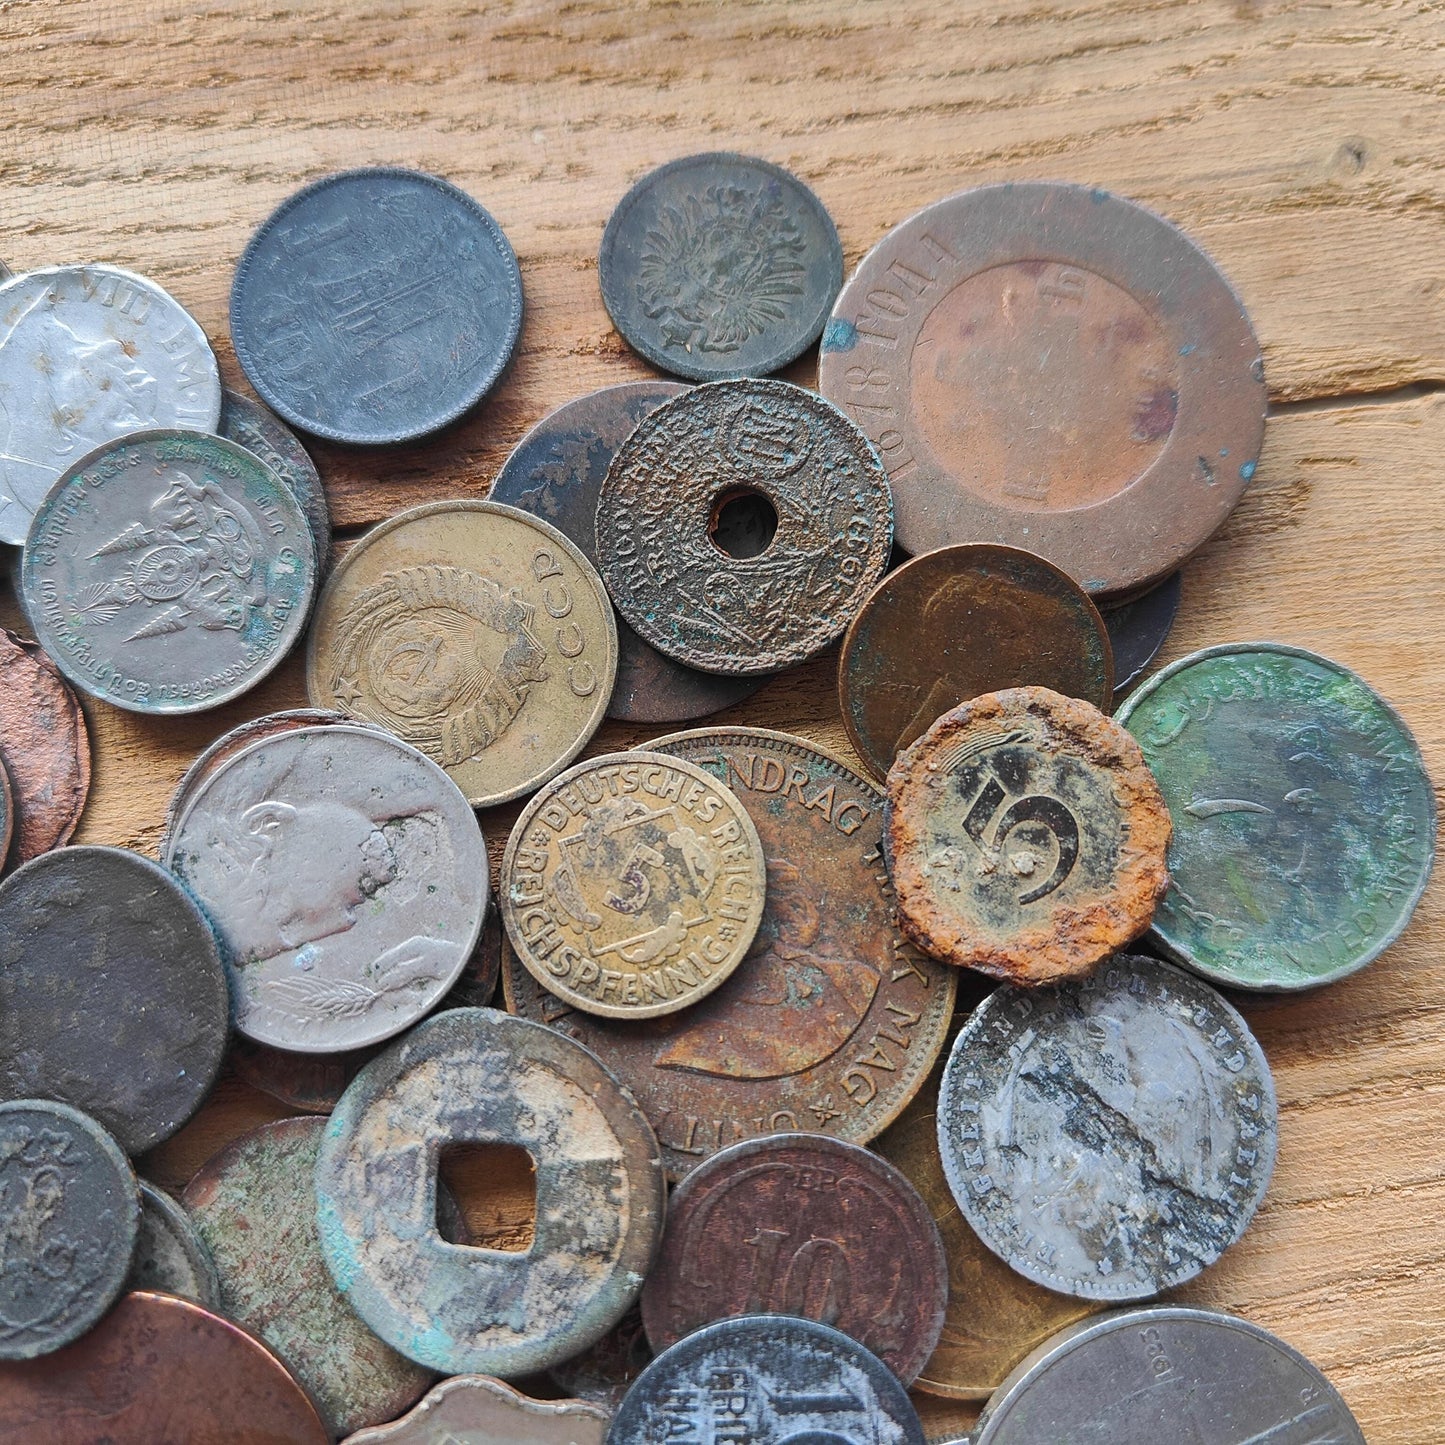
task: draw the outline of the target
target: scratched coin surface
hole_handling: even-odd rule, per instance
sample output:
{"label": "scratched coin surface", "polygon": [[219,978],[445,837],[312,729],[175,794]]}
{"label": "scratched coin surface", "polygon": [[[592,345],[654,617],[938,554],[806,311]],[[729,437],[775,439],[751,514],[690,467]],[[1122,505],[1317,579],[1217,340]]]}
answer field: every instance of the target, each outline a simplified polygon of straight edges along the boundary
{"label": "scratched coin surface", "polygon": [[501,867],[501,900],[506,931],[520,961],[547,990],[577,1009],[610,1018],[649,1018],[690,1007],[719,987],[740,964],[757,933],[764,906],[765,870],[763,847],[751,818],[735,794],[702,768],[683,760],[645,752],[627,752],[590,758],[552,779],[523,809],[510,837]]}
{"label": "scratched coin surface", "polygon": [[1109,711],[1114,669],[1110,636],[1097,608],[1073,579],[1046,561],[1018,548],[964,543],[913,559],[884,578],[848,628],[838,660],[838,693],[843,720],[853,746],[877,777],[884,778],[898,751],[914,742],[941,714],[976,696],[1009,687],[1041,685]]}
{"label": "scratched coin surface", "polygon": [[[655,1136],[631,1095],[586,1049],[550,1030],[490,1009],[455,1009],[425,1021],[363,1070],[344,1095],[327,1125],[316,1170],[317,1216],[326,1263],[349,1302],[380,1335],[412,1358],[444,1373],[527,1374],[578,1353],[616,1323],[635,1300],[661,1232],[665,1186]],[[437,1233],[437,1157],[449,1143],[502,1144],[526,1149],[535,1164],[535,1237],[526,1252],[467,1248],[448,1243]]]}
{"label": "scratched coin surface", "polygon": [[707,999],[680,1014],[638,1022],[597,1018],[574,1010],[543,989],[509,953],[502,972],[507,1005],[513,1013],[552,1025],[588,1046],[634,1092],[657,1132],[670,1178],[680,1179],[700,1160],[735,1141],[798,1128],[864,1143],[886,1127],[922,1083],[944,1042],[956,992],[956,972],[921,955],[898,934],[892,920],[893,899],[881,858],[882,794],[843,763],[801,738],[755,728],[703,728],[649,743],[649,749],[694,762],[731,789],[749,811],[763,845],[767,876],[764,914],[754,945],[732,976]]}
{"label": "scratched coin surface", "polygon": [[207,916],[169,872],[137,853],[110,847],[73,846],[43,854],[0,883],[0,1098],[42,1097],[63,1100],[98,1120],[131,1154],[138,1154],[173,1135],[200,1108],[218,1074],[228,1031],[227,985]]}
{"label": "scratched coin surface", "polygon": [[238,361],[261,398],[285,420],[316,436],[354,445],[383,445],[416,439],[454,422],[490,391],[504,372],[520,332],[523,307],[521,274],[512,247],[492,216],[465,192],[433,175],[398,167],[372,167],[325,176],[286,199],[252,236],[238,264],[231,294],[229,323]]}
{"label": "scratched coin surface", "polygon": [[1115,665],[1115,696],[1116,700],[1138,683],[1166,641],[1178,611],[1182,592],[1182,572],[1176,572],[1146,592],[1130,600],[1102,606],[1100,612],[1109,634]]}
{"label": "scratched coin surface", "polygon": [[893,535],[892,504],[885,472],[871,443],[848,418],[814,393],[782,381],[749,379],[698,386],[661,405],[642,420],[616,453],[597,499],[596,543],[608,589],[620,613],[648,643],[671,658],[704,671],[749,675],[777,671],[813,656],[840,636],[888,565]]}
{"label": "scratched coin surface", "polygon": [[21,563],[26,610],[41,644],[73,684],[115,706],[146,713],[185,713],[215,707],[244,693],[274,669],[301,635],[316,582],[315,550],[304,514],[288,487],[256,456],[223,438],[173,430],[138,432],[91,454],[64,474],[39,504]]}
{"label": "scratched coin surface", "polygon": [[0,1224],[6,1245],[0,1279],[0,1361],[28,1360],[48,1354],[77,1339],[98,1322],[120,1293],[129,1269],[139,1226],[140,1200],[135,1174],[117,1143],[95,1121],[66,1104],[36,1099],[0,1101]]}
{"label": "scratched coin surface", "polygon": [[1290,1346],[1250,1322],[1214,1311],[1170,1305],[1113,1311],[1062,1332],[1023,1361],[993,1398],[978,1422],[975,1445],[1032,1445],[1044,1441],[1097,1442],[1102,1445],[1156,1445],[1165,1440],[1214,1445],[1365,1445],[1365,1436],[1344,1400],[1320,1370]]}
{"label": "scratched coin surface", "polygon": [[143,1179],[139,1181],[141,1208],[138,1237],[125,1289],[161,1291],[194,1301],[212,1311],[221,1309],[220,1284],[213,1260],[186,1212],[165,1192]]}
{"label": "scratched coin surface", "polygon": [[1171,820],[1134,738],[1094,707],[1038,686],[984,694],[945,714],[894,762],[888,776],[888,810],[884,836],[902,931],[932,956],[1002,978],[1035,985],[1089,972],[1104,958],[1145,931],[1168,881],[1165,859]]}
{"label": "scratched coin surface", "polygon": [[108,265],[46,267],[14,277],[0,289],[0,542],[24,544],[31,518],[53,483],[85,455],[120,436],[156,428],[215,429],[222,401],[218,365],[201,327],[165,290],[142,276]]}
{"label": "scratched coin surface", "polygon": [[939,201],[900,224],[867,254],[842,292],[823,336],[819,391],[855,419],[879,448],[894,488],[899,544],[915,555],[958,542],[985,541],[1025,547],[1063,568],[1092,594],[1131,592],[1177,568],[1225,520],[1254,474],[1262,441],[1266,400],[1259,344],[1240,299],[1203,251],[1171,223],[1134,203],[1079,184],[1032,182],[985,186]]}
{"label": "scratched coin surface", "polygon": [[1120,711],[1120,720],[1139,741],[1176,822],[1168,859],[1172,881],[1155,917],[1155,936],[1171,957],[1223,985],[1290,991],[1332,982],[1365,966],[1401,934],[1428,881],[1434,858],[1436,819],[1433,792],[1418,745],[1400,715],[1359,676],[1320,655],[1272,642],[1206,648],[1171,665],[1144,684]]}
{"label": "scratched coin surface", "polygon": [[742,1315],[770,1313],[813,1319],[832,1326],[869,1348],[906,1385],[913,1381],[937,1343],[946,1305],[948,1265],[938,1231],[923,1200],[898,1170],[866,1148],[822,1135],[788,1133],[739,1142],[703,1161],[673,1190],[660,1252],[641,1294],[643,1319],[652,1348],[660,1352],[710,1321]]}
{"label": "scratched coin surface", "polygon": [[644,175],[620,201],[604,232],[598,265],[603,302],[628,345],[662,370],[699,382],[778,371],[815,343],[843,280],[842,248],[832,218],[812,191],[788,171],[762,160],[731,153],[707,153],[676,159]]}
{"label": "scratched coin surface", "polygon": [[1244,1019],[1214,988],[1182,970],[1149,958],[1117,955],[1092,976],[1038,990],[1006,984],[983,1001],[959,1032],[943,1074],[937,1116],[939,1150],[949,1185],[964,1216],[983,1242],[1020,1274],[1048,1288],[1083,1299],[1125,1301],[1147,1298],[1197,1275],[1243,1234],[1265,1193],[1276,1154],[1277,1108],[1269,1067]]}
{"label": "scratched coin surface", "polygon": [[234,1020],[238,1031],[262,1044],[303,1053],[336,1053],[383,1040],[408,1027],[441,1000],[460,974],[479,937],[489,896],[486,846],[467,800],[440,769],[420,752],[378,729],[334,726],[302,729],[261,740],[228,761],[203,783],[170,840],[164,861],[196,895],[217,930],[232,987]]}
{"label": "scratched coin surface", "polygon": [[603,719],[616,673],[617,638],[612,609],[600,578],[581,550],[550,524],[519,510],[490,502],[445,502],[416,507],[374,528],[353,547],[333,571],[316,607],[307,656],[307,687],[312,703],[379,724],[426,753],[452,776],[474,807],[489,807],[534,791],[576,757]]}
{"label": "scratched coin surface", "polygon": [[535,1400],[499,1380],[481,1375],[452,1376],[435,1386],[406,1416],[390,1424],[367,1429],[347,1438],[343,1445],[602,1445],[609,1412],[595,1405],[577,1400]]}

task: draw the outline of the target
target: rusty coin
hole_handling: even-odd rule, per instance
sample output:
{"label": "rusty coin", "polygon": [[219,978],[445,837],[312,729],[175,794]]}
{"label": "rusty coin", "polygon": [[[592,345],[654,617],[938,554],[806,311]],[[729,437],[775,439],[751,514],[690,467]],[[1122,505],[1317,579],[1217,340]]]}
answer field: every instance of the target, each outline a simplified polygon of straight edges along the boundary
{"label": "rusty coin", "polygon": [[1042,182],[986,186],[943,200],[906,220],[873,247],[841,294],[823,337],[819,390],[856,420],[878,446],[894,487],[900,544],[915,555],[961,541],[984,540],[1026,547],[1067,570],[1091,593],[1120,593],[1145,586],[1178,567],[1227,517],[1255,472],[1262,440],[1266,399],[1259,344],[1241,302],[1209,258],[1175,226],[1137,204],[1082,185]]}
{"label": "rusty coin", "polygon": [[219,1277],[209,1253],[186,1212],[164,1192],[142,1178],[139,1182],[141,1209],[139,1231],[131,1268],[124,1287],[128,1290],[158,1290],[190,1300],[212,1310],[221,1309]]}
{"label": "rusty coin", "polygon": [[946,1305],[948,1267],[939,1233],[923,1200],[897,1169],[864,1147],[821,1135],[781,1134],[731,1145],[700,1164],[674,1190],[659,1255],[642,1294],[643,1319],[652,1348],[659,1352],[710,1321],[746,1314],[773,1313],[813,1319],[833,1326],[872,1350],[907,1386],[916,1376],[937,1343]]}
{"label": "rusty coin", "polygon": [[1137,684],[1167,639],[1179,608],[1182,590],[1182,572],[1176,572],[1138,597],[1101,608],[1101,615],[1108,630],[1115,664],[1115,699],[1119,698]]}
{"label": "rusty coin", "polygon": [[434,1387],[406,1416],[388,1425],[370,1428],[348,1438],[343,1445],[602,1445],[609,1412],[579,1400],[534,1400],[496,1379],[480,1375],[450,1377]]}
{"label": "rusty coin", "polygon": [[892,922],[893,900],[881,857],[882,794],[850,768],[800,737],[754,728],[707,728],[675,734],[648,747],[696,763],[732,789],[752,817],[763,845],[767,875],[765,910],[754,946],[729,980],[696,1007],[670,1017],[634,1022],[596,1018],[573,1010],[541,988],[508,950],[502,977],[509,1010],[559,1028],[585,1044],[634,1091],[657,1132],[670,1178],[682,1178],[698,1161],[735,1141],[798,1128],[865,1143],[892,1120],[923,1081],[944,1042],[956,992],[956,973],[927,959],[899,936]]}
{"label": "rusty coin", "polygon": [[773,672],[810,658],[839,637],[889,563],[893,529],[890,490],[876,452],[856,426],[816,394],[777,380],[738,380],[695,387],[650,412],[617,451],[599,494],[595,524],[604,577],[618,610],[646,641],[669,657],[704,671],[753,675]]}
{"label": "rusty coin", "polygon": [[1097,608],[1073,579],[1043,559],[1017,548],[967,543],[923,555],[887,575],[848,628],[838,661],[838,694],[844,723],[856,752],[878,777],[885,777],[898,751],[914,742],[942,713],[975,696],[1009,687],[1040,685],[1089,702],[1106,713],[1110,708],[1114,668],[1109,634]]}

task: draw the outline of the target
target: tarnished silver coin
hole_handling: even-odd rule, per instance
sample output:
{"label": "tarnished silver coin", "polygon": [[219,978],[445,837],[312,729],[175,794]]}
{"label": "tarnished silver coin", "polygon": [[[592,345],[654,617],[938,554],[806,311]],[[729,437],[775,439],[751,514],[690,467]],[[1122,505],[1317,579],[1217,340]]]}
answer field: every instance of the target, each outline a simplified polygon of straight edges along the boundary
{"label": "tarnished silver coin", "polygon": [[937,1115],[939,1146],[948,1183],[963,1213],[983,1242],[1018,1272],[1048,1288],[1081,1298],[1120,1301],[1145,1299],[1195,1276],[1243,1234],[1265,1193],[1276,1154],[1277,1106],[1268,1063],[1242,1017],[1215,989],[1181,970],[1149,958],[1118,955],[1091,976],[1042,989],[1005,985],[980,1003],[959,1033],[944,1072]]}
{"label": "tarnished silver coin", "polygon": [[53,483],[86,454],[119,436],[159,427],[214,431],[222,402],[217,363],[201,327],[166,291],[148,279],[111,265],[45,267],[13,278],[0,289],[0,542],[24,543],[31,517]]}
{"label": "tarnished silver coin", "polygon": [[386,1039],[412,1024],[440,1000],[460,974],[481,932],[489,891],[486,848],[474,815],[454,783],[423,754],[376,728],[338,726],[301,729],[257,742],[226,763],[202,784],[171,838],[164,859],[195,894],[215,925],[230,975],[236,1028],[256,1041],[296,1052],[334,1053]]}
{"label": "tarnished silver coin", "polygon": [[89,693],[122,708],[145,713],[185,713],[215,707],[245,692],[275,668],[301,634],[316,582],[315,550],[307,520],[289,488],[256,455],[223,438],[175,430],[137,432],[91,453],[54,483],[31,524],[22,565],[23,599],[37,639],[71,681]]}
{"label": "tarnished silver coin", "polygon": [[194,1301],[213,1311],[221,1308],[220,1282],[213,1259],[186,1212],[164,1192],[142,1178],[139,1182],[141,1203],[140,1228],[125,1289],[161,1291]]}

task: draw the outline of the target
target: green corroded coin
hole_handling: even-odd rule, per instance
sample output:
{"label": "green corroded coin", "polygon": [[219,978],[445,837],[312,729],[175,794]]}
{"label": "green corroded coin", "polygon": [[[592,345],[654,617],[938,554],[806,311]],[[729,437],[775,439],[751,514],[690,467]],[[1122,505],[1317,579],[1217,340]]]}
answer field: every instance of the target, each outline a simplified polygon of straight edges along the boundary
{"label": "green corroded coin", "polygon": [[1116,716],[1138,740],[1166,798],[1175,829],[1167,858],[1173,882],[1155,914],[1154,933],[1169,955],[1218,983],[1243,988],[1292,991],[1334,981],[1365,966],[1401,934],[1428,880],[1434,855],[1436,809],[1417,742],[1399,715],[1357,675],[1318,654],[1270,642],[1207,648],[1166,667],[1127,701]]}

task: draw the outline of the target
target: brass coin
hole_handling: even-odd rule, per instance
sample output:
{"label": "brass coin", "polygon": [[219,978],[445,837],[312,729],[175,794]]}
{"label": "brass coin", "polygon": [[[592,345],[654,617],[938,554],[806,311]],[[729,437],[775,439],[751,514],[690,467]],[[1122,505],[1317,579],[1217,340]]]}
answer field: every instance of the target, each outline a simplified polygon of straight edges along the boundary
{"label": "brass coin", "polygon": [[712,993],[737,969],[753,940],[763,913],[765,874],[762,845],[752,820],[735,795],[704,770],[690,763],[644,751],[598,756],[565,771],[536,794],[518,818],[504,854],[500,891],[507,934],[522,963],[546,989],[575,1007],[604,1017],[644,1019],[678,1011]]}
{"label": "brass coin", "polygon": [[307,653],[307,687],[313,704],[381,725],[421,750],[446,770],[476,808],[497,805],[535,790],[575,758],[601,722],[613,687],[618,655],[616,626],[602,581],[580,550],[554,527],[521,511],[495,503],[456,501],[423,505],[400,514],[368,532],[334,569],[317,605]]}

